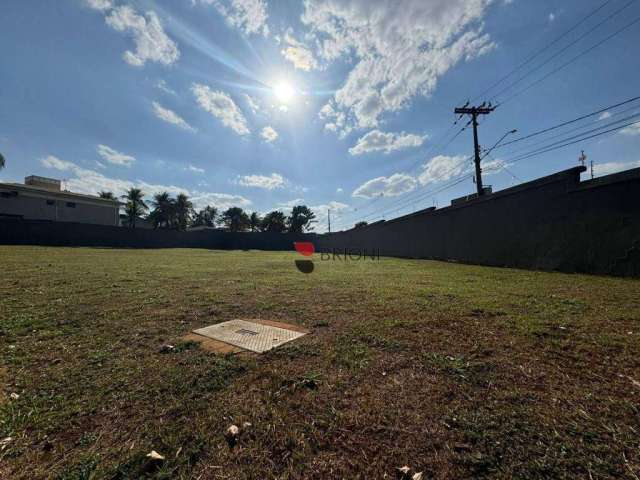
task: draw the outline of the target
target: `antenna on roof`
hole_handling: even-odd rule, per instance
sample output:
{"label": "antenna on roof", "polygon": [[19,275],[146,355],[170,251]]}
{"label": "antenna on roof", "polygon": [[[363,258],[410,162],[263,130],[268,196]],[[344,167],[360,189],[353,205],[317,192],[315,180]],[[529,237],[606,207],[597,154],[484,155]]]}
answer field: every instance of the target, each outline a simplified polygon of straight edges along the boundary
{"label": "antenna on roof", "polygon": [[584,166],[587,159],[587,157],[583,149],[580,156],[578,159],[581,165]]}

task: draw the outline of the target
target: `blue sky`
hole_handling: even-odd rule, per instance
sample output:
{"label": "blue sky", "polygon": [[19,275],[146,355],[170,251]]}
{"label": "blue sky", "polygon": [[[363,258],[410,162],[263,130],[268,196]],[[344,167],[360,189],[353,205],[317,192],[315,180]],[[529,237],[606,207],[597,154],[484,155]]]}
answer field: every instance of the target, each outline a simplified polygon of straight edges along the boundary
{"label": "blue sky", "polygon": [[[480,94],[605,2],[598,0],[408,0],[400,1],[134,0],[4,0],[0,6],[0,58],[0,150],[8,161],[0,180],[19,181],[31,174],[63,178],[69,190],[85,193],[109,190],[119,194],[135,184],[149,196],[160,191],[189,193],[198,207],[210,204],[222,209],[234,205],[262,213],[302,203],[313,207],[319,218],[318,231],[325,230],[326,209],[331,208],[334,228],[351,226],[355,221],[388,218],[436,204],[443,207],[450,199],[475,190],[470,175],[472,140],[469,128],[448,143],[464,123],[453,126],[453,108]],[[512,139],[638,95],[640,23],[631,26],[526,91],[520,91],[640,16],[639,2],[611,0],[561,40],[477,101],[490,100],[503,104],[480,125],[480,144],[489,148],[508,130],[519,129]],[[596,175],[639,165],[640,128],[637,123],[617,132],[517,162],[516,146],[496,149],[485,161],[485,182],[498,189],[576,165],[582,148],[596,164]],[[631,104],[619,108],[572,126],[596,127],[639,111]],[[523,153],[559,139],[541,136],[517,146]],[[510,89],[493,97],[518,79]]]}

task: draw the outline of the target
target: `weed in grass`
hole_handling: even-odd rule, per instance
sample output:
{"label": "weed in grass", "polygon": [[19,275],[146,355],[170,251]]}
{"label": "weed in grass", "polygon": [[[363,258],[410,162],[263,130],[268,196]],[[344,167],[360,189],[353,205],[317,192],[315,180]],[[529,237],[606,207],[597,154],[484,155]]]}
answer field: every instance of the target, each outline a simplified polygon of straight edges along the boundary
{"label": "weed in grass", "polygon": [[307,373],[294,379],[287,379],[283,381],[281,386],[276,395],[280,395],[286,392],[294,392],[300,390],[317,390],[320,385],[322,376],[318,373]]}
{"label": "weed in grass", "polygon": [[445,355],[437,353],[427,353],[422,355],[422,361],[426,368],[447,375],[451,376],[459,380],[471,382],[477,384],[486,384],[490,379],[491,375],[495,368],[491,362],[472,360],[466,358],[462,356]]}
{"label": "weed in grass", "polygon": [[342,336],[337,339],[334,345],[331,357],[334,364],[340,367],[344,367],[349,369],[356,370],[364,368],[369,362],[371,355],[369,347],[365,344],[357,340],[350,336]]}
{"label": "weed in grass", "polygon": [[96,477],[94,473],[100,461],[100,457],[95,455],[86,457],[76,464],[66,468],[64,471],[57,476],[57,480],[90,480]]}

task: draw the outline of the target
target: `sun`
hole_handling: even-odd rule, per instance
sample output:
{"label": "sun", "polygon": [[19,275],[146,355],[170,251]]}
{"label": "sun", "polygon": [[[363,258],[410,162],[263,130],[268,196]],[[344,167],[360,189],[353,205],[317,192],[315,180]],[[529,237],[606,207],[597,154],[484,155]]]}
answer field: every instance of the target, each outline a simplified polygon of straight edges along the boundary
{"label": "sun", "polygon": [[273,88],[273,92],[277,99],[281,102],[285,104],[289,103],[295,95],[295,89],[288,83],[283,81],[275,84]]}

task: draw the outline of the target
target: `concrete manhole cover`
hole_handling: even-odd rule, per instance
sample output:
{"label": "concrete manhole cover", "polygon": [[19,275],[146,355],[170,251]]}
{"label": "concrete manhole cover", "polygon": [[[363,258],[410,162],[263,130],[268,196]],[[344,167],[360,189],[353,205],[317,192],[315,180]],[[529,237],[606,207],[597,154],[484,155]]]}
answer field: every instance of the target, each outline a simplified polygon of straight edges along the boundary
{"label": "concrete manhole cover", "polygon": [[268,325],[241,320],[232,320],[225,322],[198,329],[192,332],[215,340],[221,341],[257,353],[262,353],[305,335],[304,333]]}

